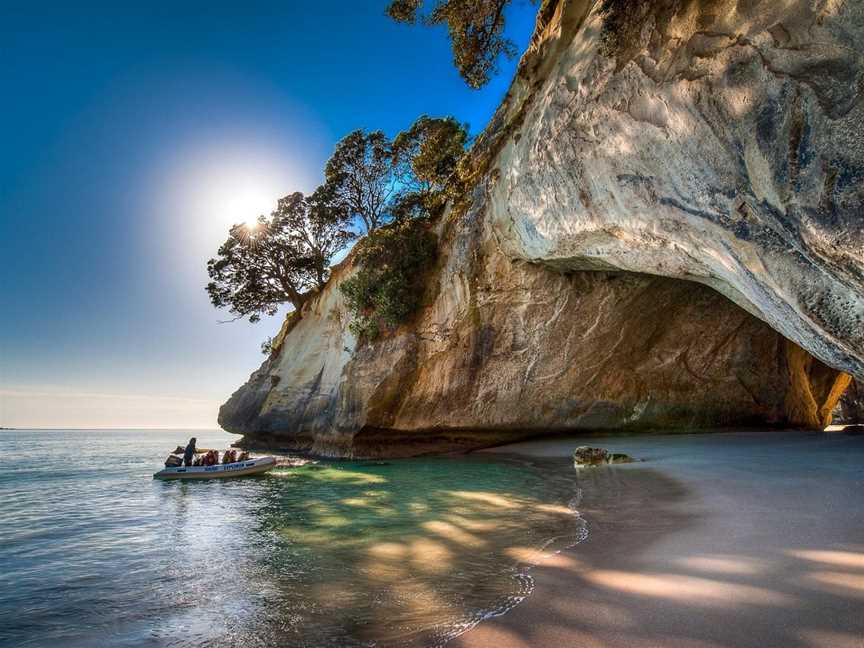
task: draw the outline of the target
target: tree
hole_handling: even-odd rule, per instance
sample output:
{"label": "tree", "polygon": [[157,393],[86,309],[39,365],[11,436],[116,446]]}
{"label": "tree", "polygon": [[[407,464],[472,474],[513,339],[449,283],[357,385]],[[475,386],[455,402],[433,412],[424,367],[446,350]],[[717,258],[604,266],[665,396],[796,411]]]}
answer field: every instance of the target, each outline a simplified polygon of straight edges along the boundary
{"label": "tree", "polygon": [[396,21],[414,25],[419,19],[427,26],[447,24],[455,64],[465,82],[471,87],[477,89],[486,84],[492,75],[498,71],[497,63],[499,56],[503,55],[511,59],[517,54],[515,44],[503,35],[505,26],[504,9],[512,0],[436,0],[429,14],[420,15],[425,0],[393,0],[387,8],[388,15]]}
{"label": "tree", "polygon": [[338,143],[325,169],[325,184],[321,191],[326,193],[330,203],[344,205],[350,215],[361,220],[367,233],[371,233],[390,220],[435,214],[442,208],[448,196],[447,191],[453,181],[457,164],[464,154],[468,139],[467,126],[459,124],[453,117],[433,118],[423,115],[406,131],[399,134],[392,142],[380,131],[366,133],[360,129],[350,133]]}
{"label": "tree", "polygon": [[382,131],[375,131],[367,133],[359,129],[352,132],[339,142],[325,168],[325,189],[332,200],[345,206],[352,217],[359,217],[363,223],[367,232],[372,232],[387,220],[390,200],[396,188],[394,182],[391,144]]}
{"label": "tree", "polygon": [[367,236],[355,248],[356,273],[340,285],[353,318],[349,327],[360,340],[373,341],[380,333],[382,326],[392,328],[407,320],[420,306],[425,289],[425,278],[437,255],[437,238],[428,219],[440,213],[449,197],[455,197],[462,187],[457,169],[469,140],[467,128],[451,117],[436,119],[422,114],[407,131],[398,134],[392,143],[382,142],[391,164],[386,173],[390,187],[388,201],[382,205],[381,220],[393,218],[394,222],[369,230]]}
{"label": "tree", "polygon": [[348,212],[325,190],[319,189],[309,198],[298,192],[281,199],[269,220],[260,215],[256,228],[235,224],[229,231],[229,237],[218,250],[217,257],[208,261],[207,268],[211,281],[206,288],[213,306],[227,309],[238,318],[248,316],[251,322],[257,322],[262,314],[273,315],[281,304],[290,302],[297,310],[301,307],[310,289],[317,286],[322,288],[328,277],[328,264],[333,255],[345,246],[353,235],[347,229]]}
{"label": "tree", "polygon": [[348,228],[350,217],[347,206],[336,198],[328,187],[321,186],[309,198],[298,192],[280,199],[272,215],[273,223],[286,233],[287,238],[297,257],[308,259],[311,267],[315,274],[315,281],[319,289],[323,287],[329,277],[329,261],[336,253],[344,248],[355,236]]}
{"label": "tree", "polygon": [[393,141],[393,162],[399,187],[391,210],[397,219],[414,215],[421,211],[425,214],[436,214],[442,209],[453,188],[458,185],[457,166],[464,154],[469,138],[466,125],[461,124],[452,117],[432,118],[422,114],[409,129],[400,133]]}
{"label": "tree", "polygon": [[[467,129],[452,118],[432,118],[424,115],[391,142],[382,132],[355,130],[340,141],[325,168],[325,183],[308,197],[298,192],[282,197],[268,220],[260,216],[256,228],[236,225],[230,229],[228,238],[208,264],[209,283],[207,290],[213,305],[254,322],[263,314],[273,315],[280,304],[290,302],[299,310],[310,289],[323,287],[328,279],[330,259],[354,238],[349,226],[354,219],[359,219],[370,236],[383,225],[394,219],[399,221],[438,215],[458,182],[456,169],[468,142]],[[388,263],[400,277],[397,283],[390,275],[390,295],[417,288],[409,276],[412,266]],[[390,232],[375,240],[401,244],[406,241]],[[389,300],[393,303],[412,304],[411,298],[403,295]],[[367,254],[360,256],[372,264],[373,258]],[[381,310],[389,312],[389,306],[381,305]],[[396,229],[403,234],[413,230]]]}

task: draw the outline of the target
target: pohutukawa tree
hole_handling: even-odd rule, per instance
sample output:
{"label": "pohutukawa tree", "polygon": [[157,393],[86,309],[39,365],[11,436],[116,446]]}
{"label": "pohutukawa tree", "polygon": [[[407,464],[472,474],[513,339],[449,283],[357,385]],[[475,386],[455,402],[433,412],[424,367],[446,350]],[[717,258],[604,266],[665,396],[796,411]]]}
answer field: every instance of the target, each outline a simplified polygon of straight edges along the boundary
{"label": "pohutukawa tree", "polygon": [[361,130],[353,131],[339,142],[325,169],[326,182],[322,190],[326,192],[330,201],[344,205],[350,214],[361,222],[368,234],[393,219],[432,215],[439,212],[448,196],[447,191],[453,183],[458,162],[464,154],[468,140],[467,127],[452,118],[433,118],[423,115],[414,124],[391,141],[380,131],[366,133]]}
{"label": "pohutukawa tree", "polygon": [[325,190],[320,189],[307,198],[298,192],[282,198],[269,219],[259,217],[256,228],[238,224],[229,229],[229,237],[218,250],[217,257],[209,260],[207,266],[211,281],[206,287],[212,303],[216,308],[226,308],[238,318],[248,317],[251,322],[257,322],[262,315],[274,315],[282,303],[291,303],[297,310],[301,307],[309,291],[315,287],[323,287],[329,275],[329,262],[333,255],[345,246],[353,236],[348,226],[348,210]]}
{"label": "pohutukawa tree", "polygon": [[359,129],[350,133],[339,142],[325,168],[325,187],[332,199],[346,206],[351,216],[361,220],[367,232],[372,232],[387,220],[390,200],[396,189],[394,181],[391,143],[382,131],[365,132]]}
{"label": "pohutukawa tree", "polygon": [[467,127],[451,117],[435,119],[422,114],[409,129],[398,134],[392,145],[394,170],[399,189],[392,204],[391,211],[396,219],[420,215],[437,215],[443,208],[447,200],[458,186],[457,166],[464,153],[469,140]]}
{"label": "pohutukawa tree", "polygon": [[279,200],[276,209],[272,215],[273,224],[286,234],[297,256],[308,260],[314,273],[314,282],[320,290],[329,278],[329,263],[333,256],[348,245],[355,236],[349,227],[350,213],[345,203],[340,201],[328,187],[322,185],[311,195],[307,197],[300,192],[296,192]]}
{"label": "pohutukawa tree", "polygon": [[[392,271],[372,302],[388,302],[386,322],[392,324],[395,314],[411,311],[414,296],[405,296],[414,289],[417,267],[406,264],[404,247],[394,244],[403,241],[395,233],[416,235],[420,241],[429,237],[423,226],[400,227],[408,220],[437,215],[458,185],[457,166],[468,142],[467,128],[452,118],[421,117],[391,142],[382,132],[353,131],[339,142],[325,169],[325,183],[308,197],[298,192],[281,198],[269,219],[260,216],[256,227],[232,226],[228,240],[219,248],[217,257],[208,262],[209,283],[206,289],[214,306],[227,309],[238,318],[246,317],[257,322],[263,314],[274,315],[280,304],[291,303],[299,310],[312,287],[322,288],[329,277],[329,261],[354,238],[351,225],[361,221],[368,235],[367,249],[377,249],[376,255],[359,254],[360,275],[376,283],[384,265]],[[394,219],[401,226],[377,236],[380,227]],[[386,250],[391,250],[393,257],[385,262]],[[372,308],[364,301],[364,309]]]}
{"label": "pohutukawa tree", "polygon": [[446,24],[450,38],[455,64],[465,82],[471,87],[477,89],[486,84],[492,75],[498,72],[497,62],[501,54],[512,59],[516,54],[516,45],[504,36],[505,20],[505,8],[512,0],[436,0],[427,14],[421,14],[424,0],[393,0],[387,8],[388,15],[396,21],[414,25],[419,20],[427,26]]}
{"label": "pohutukawa tree", "polygon": [[352,318],[350,328],[361,340],[370,341],[378,337],[382,329],[392,329],[408,319],[421,304],[425,288],[424,276],[435,261],[437,250],[435,231],[425,219],[441,213],[451,192],[460,185],[456,167],[464,155],[468,138],[467,129],[453,118],[430,118],[424,114],[409,129],[399,134],[388,147],[391,160],[392,197],[383,213],[393,222],[372,231],[358,245],[355,252],[357,271],[340,286]]}

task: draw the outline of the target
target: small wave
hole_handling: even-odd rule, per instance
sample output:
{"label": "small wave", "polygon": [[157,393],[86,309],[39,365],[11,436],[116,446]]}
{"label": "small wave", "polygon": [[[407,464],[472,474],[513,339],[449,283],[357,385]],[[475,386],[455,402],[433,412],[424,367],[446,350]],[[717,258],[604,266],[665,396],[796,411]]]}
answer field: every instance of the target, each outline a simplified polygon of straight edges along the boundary
{"label": "small wave", "polygon": [[[456,622],[452,622],[437,628],[433,631],[431,648],[441,648],[454,639],[474,628],[484,621],[505,615],[531,595],[535,588],[535,581],[529,572],[532,568],[545,560],[577,545],[588,538],[588,523],[577,510],[583,496],[582,488],[578,488],[576,493],[567,505],[575,517],[576,528],[574,533],[563,536],[558,536],[546,539],[537,549],[536,555],[538,559],[518,563],[514,565],[511,577],[514,584],[514,591],[495,601],[488,607],[471,613]],[[560,542],[560,546],[550,551],[549,548]]]}

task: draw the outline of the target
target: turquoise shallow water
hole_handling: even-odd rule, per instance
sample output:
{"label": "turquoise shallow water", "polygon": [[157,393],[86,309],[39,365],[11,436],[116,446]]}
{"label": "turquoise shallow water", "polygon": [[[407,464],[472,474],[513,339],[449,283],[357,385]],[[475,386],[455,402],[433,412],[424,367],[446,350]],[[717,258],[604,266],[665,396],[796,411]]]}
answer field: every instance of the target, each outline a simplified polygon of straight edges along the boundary
{"label": "turquoise shallow water", "polygon": [[[573,469],[563,460],[516,461],[506,457],[443,458],[379,462],[345,462],[281,469],[257,478],[192,483],[151,480],[168,450],[187,441],[187,432],[111,431],[2,431],[4,453],[0,459],[0,491],[5,519],[0,531],[0,646],[413,646],[438,645],[484,618],[507,611],[531,592],[529,565],[545,552],[573,545],[585,536],[585,524],[574,510],[580,496]],[[199,447],[226,447],[234,437],[220,432],[197,433]]]}

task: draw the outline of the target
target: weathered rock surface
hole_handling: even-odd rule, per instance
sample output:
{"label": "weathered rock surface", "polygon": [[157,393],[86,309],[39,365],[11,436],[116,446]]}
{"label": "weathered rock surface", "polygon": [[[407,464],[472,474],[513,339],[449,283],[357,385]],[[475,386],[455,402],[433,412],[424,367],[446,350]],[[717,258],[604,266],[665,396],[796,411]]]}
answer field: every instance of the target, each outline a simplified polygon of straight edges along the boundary
{"label": "weathered rock surface", "polygon": [[849,380],[839,369],[864,377],[861,203],[864,154],[860,89],[864,3],[833,1],[671,0],[602,3],[566,0],[544,3],[536,35],[511,91],[474,151],[478,181],[469,213],[440,222],[441,258],[431,279],[427,304],[410,324],[374,344],[357,347],[337,284],[351,272],[350,260],[335,272],[330,284],[283,331],[281,347],[220,410],[220,425],[255,442],[340,455],[410,454],[456,447],[482,446],[558,430],[681,428],[824,424]]}
{"label": "weathered rock surface", "polygon": [[864,390],[857,380],[853,380],[844,393],[839,404],[835,408],[833,424],[864,424]]}
{"label": "weathered rock surface", "polygon": [[[864,218],[864,106],[861,101],[864,37],[864,3],[853,0],[606,0],[602,2],[561,2],[547,32],[563,32],[567,47],[540,49],[545,78],[518,80],[504,109],[512,130],[499,143],[493,164],[490,221],[504,255],[571,269],[615,269],[696,280],[712,286],[829,365],[864,376]],[[571,38],[566,25],[578,25]]]}
{"label": "weathered rock surface", "polygon": [[[337,270],[334,281],[306,307],[278,350],[222,408],[219,422],[230,431],[249,434],[249,440],[337,455],[390,455],[482,446],[558,430],[729,427],[789,424],[787,397],[794,392],[824,408],[837,374],[801,351],[810,364],[797,373],[790,371],[790,345],[775,331],[710,288],[691,282],[624,273],[584,272],[564,273],[504,256],[493,241],[482,204],[466,216],[442,225],[442,257],[430,283],[428,304],[411,324],[374,344],[359,346],[348,328],[349,317],[337,285],[351,270],[350,263]],[[813,367],[821,367],[827,380],[811,383]]]}

